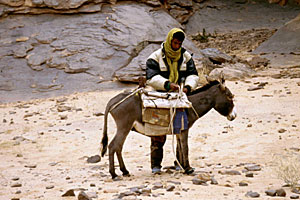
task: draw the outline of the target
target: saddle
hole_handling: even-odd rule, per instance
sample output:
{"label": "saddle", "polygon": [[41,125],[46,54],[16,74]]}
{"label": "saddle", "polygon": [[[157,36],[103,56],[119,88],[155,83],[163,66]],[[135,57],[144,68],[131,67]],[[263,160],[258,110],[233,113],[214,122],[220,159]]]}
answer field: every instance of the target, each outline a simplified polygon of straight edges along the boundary
{"label": "saddle", "polygon": [[[159,136],[168,134],[172,134],[172,130],[170,124],[175,120],[177,116],[177,112],[184,112],[184,108],[191,108],[191,103],[188,99],[185,93],[165,92],[149,91],[145,91],[141,94],[142,106],[142,119],[144,123],[143,133],[148,136]],[[187,118],[184,124],[179,126],[179,133],[181,128],[187,127]],[[178,123],[181,123],[180,118]]]}

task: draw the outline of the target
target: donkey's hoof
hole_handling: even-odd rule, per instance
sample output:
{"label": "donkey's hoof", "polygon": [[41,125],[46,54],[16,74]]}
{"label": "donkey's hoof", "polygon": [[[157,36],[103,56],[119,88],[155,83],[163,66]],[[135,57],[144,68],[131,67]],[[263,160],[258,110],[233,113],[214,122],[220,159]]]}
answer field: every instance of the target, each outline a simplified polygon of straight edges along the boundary
{"label": "donkey's hoof", "polygon": [[190,167],[190,168],[185,169],[185,172],[184,173],[188,175],[192,174],[193,172],[194,174],[195,169]]}
{"label": "donkey's hoof", "polygon": [[127,171],[123,173],[123,176],[126,177],[130,177],[131,176],[129,172]]}

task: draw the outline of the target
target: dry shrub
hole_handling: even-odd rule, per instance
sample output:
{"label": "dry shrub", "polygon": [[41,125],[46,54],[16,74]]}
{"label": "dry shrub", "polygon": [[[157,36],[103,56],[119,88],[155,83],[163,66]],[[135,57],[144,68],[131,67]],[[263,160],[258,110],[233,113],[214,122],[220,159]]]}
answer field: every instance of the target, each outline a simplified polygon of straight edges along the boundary
{"label": "dry shrub", "polygon": [[300,180],[300,154],[290,153],[289,154],[281,155],[275,155],[274,158],[273,162],[274,166],[274,169],[278,177],[279,178],[289,185],[293,188],[297,185],[299,180]]}

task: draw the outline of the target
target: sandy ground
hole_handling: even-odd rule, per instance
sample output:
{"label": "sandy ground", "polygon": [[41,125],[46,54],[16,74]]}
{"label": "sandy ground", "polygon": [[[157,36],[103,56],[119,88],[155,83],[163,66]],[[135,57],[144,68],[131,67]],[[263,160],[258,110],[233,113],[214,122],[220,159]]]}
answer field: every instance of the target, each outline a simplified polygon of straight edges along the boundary
{"label": "sandy ground", "polygon": [[[121,91],[78,93],[69,96],[12,103],[0,105],[0,118],[1,122],[0,135],[0,199],[59,199],[72,200],[78,197],[61,197],[64,193],[71,189],[84,188],[87,194],[97,196],[95,199],[117,199],[119,195],[125,192],[129,192],[131,187],[145,187],[153,190],[148,194],[136,195],[132,194],[122,199],[249,199],[245,195],[248,191],[259,192],[259,199],[284,199],[284,197],[267,197],[265,191],[269,189],[277,189],[282,187],[284,181],[278,178],[274,169],[274,155],[285,155],[292,152],[300,156],[300,121],[300,79],[275,79],[267,77],[257,77],[241,81],[226,81],[227,86],[235,95],[235,104],[238,111],[238,116],[235,121],[230,122],[213,110],[196,122],[190,131],[189,148],[191,166],[196,168],[196,177],[203,172],[207,172],[217,180],[218,184],[213,186],[209,181],[207,186],[193,184],[192,180],[195,176],[189,176],[173,171],[159,175],[151,175],[149,152],[150,141],[148,137],[132,132],[128,136],[123,149],[123,154],[127,169],[131,172],[131,177],[125,177],[118,181],[112,181],[108,171],[108,156],[103,157],[101,162],[93,164],[87,162],[87,158],[99,153],[99,145],[102,134],[103,116],[95,116],[104,111],[107,101]],[[164,151],[163,167],[173,165],[174,156],[172,152],[172,136],[168,136]],[[253,163],[260,166],[262,170],[253,172],[254,177],[245,177],[245,167],[248,163]],[[110,116],[109,123],[109,138],[112,139],[115,129],[115,124]],[[246,90],[262,82],[267,82],[263,89],[252,91]],[[241,175],[230,175],[219,173],[230,170],[240,171]],[[164,187],[154,191],[153,186],[158,182]],[[284,188],[287,193],[286,199],[290,199],[291,188]],[[166,188],[172,185],[176,186],[173,191],[167,191]],[[249,186],[238,186],[241,181],[247,182]],[[66,106],[63,112],[58,111],[62,106]],[[121,174],[118,168],[116,173]]]}

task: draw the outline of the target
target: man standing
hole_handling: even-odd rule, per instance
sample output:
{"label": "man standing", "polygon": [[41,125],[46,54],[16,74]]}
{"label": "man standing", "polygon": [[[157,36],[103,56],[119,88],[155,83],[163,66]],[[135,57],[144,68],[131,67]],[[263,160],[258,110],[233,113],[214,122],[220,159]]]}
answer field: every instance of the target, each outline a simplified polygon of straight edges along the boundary
{"label": "man standing", "polygon": [[[147,60],[146,65],[146,74],[147,84],[151,86],[158,91],[177,91],[182,80],[184,80],[184,86],[183,91],[188,94],[194,89],[196,88],[199,79],[197,71],[193,60],[191,54],[186,51],[183,47],[181,47],[185,37],[184,31],[178,28],[174,28],[169,31],[166,40],[162,45],[161,48],[152,53]],[[161,164],[163,157],[163,146],[166,140],[166,135],[162,136],[155,136],[151,137],[151,163],[152,173],[161,173]]]}

